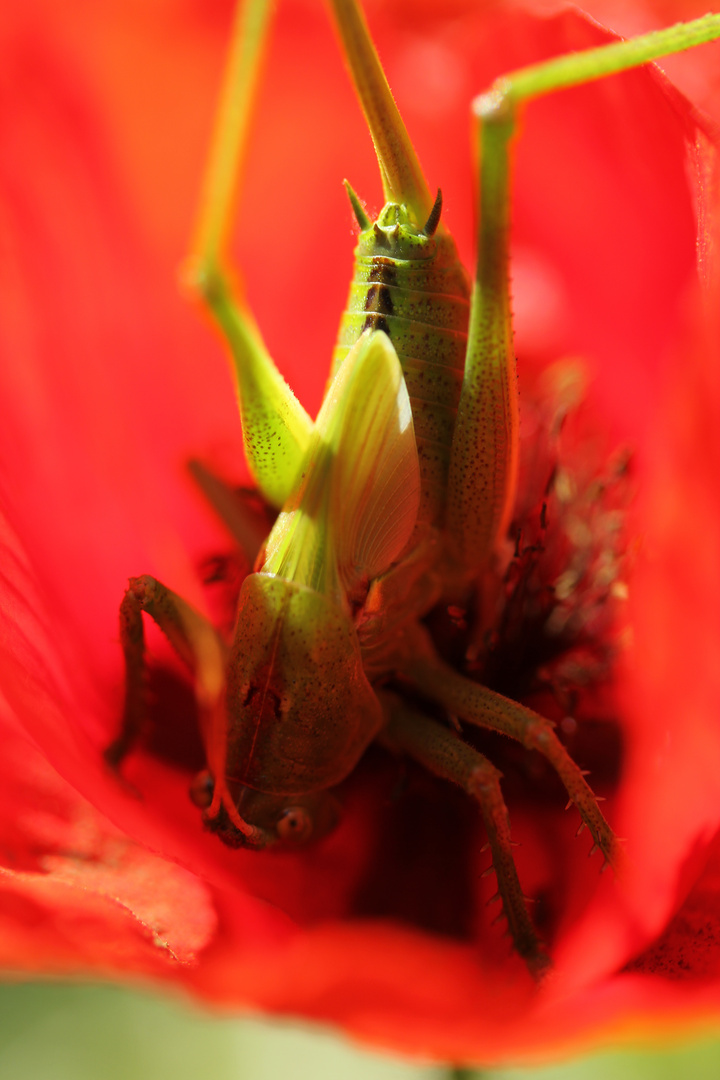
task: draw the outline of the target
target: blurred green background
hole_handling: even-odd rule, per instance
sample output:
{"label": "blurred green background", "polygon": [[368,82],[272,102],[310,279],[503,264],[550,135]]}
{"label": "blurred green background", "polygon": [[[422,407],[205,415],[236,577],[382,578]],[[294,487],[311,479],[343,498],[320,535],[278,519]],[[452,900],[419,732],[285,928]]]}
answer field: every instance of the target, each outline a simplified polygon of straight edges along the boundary
{"label": "blurred green background", "polygon": [[[28,983],[0,986],[0,1077],[4,1080],[148,1080],[167,1077],[176,1080],[396,1080],[439,1080],[451,1074],[435,1066],[410,1064],[363,1049],[323,1030],[277,1022],[218,1018],[180,1001],[109,986]],[[487,1080],[600,1080],[612,1075],[613,1080],[717,1080],[720,1075],[720,1031],[717,1036],[688,1044],[670,1044],[662,1049],[599,1053],[570,1063],[539,1069],[490,1070],[466,1075]]]}

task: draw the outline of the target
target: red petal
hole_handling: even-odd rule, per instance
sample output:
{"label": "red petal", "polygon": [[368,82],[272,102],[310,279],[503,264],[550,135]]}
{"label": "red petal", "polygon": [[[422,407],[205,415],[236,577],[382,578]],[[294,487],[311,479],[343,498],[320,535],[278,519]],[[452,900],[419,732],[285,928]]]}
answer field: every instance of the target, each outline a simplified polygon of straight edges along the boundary
{"label": "red petal", "polygon": [[[2,673],[7,700],[52,767],[36,766],[3,717],[6,835],[21,860],[5,872],[0,947],[13,968],[129,970],[182,979],[204,997],[330,1020],[385,1044],[447,1058],[517,1059],[572,1047],[599,1029],[616,1034],[633,1018],[717,1007],[717,983],[674,991],[659,978],[611,973],[649,943],[689,889],[718,820],[717,649],[717,366],[705,341],[679,362],[679,343],[695,281],[695,228],[683,146],[691,114],[647,73],[636,73],[531,106],[518,147],[514,221],[518,259],[517,306],[533,308],[532,286],[546,289],[543,333],[520,327],[521,362],[534,366],[562,352],[584,355],[596,371],[595,401],[609,430],[641,440],[645,493],[637,517],[646,541],[631,607],[636,643],[624,677],[629,754],[621,813],[637,870],[618,888],[606,877],[583,918],[569,921],[558,946],[558,979],[533,1001],[522,965],[498,966],[473,948],[394,923],[347,918],[358,880],[377,840],[379,808],[359,782],[350,792],[348,821],[308,858],[268,859],[221,849],[185,798],[186,775],[140,756],[128,773],[145,795],[140,803],[103,770],[99,751],[116,721],[121,678],[115,614],[127,574],[150,571],[201,603],[193,563],[225,542],[183,481],[183,460],[200,451],[241,470],[239,429],[219,346],[174,291],[173,272],[185,249],[226,24],[203,4],[153,6],[140,21],[127,4],[93,5],[77,14],[39,0],[4,16],[3,69],[14,95],[4,119],[3,193],[10,217],[2,314],[3,364],[2,495],[7,511]],[[330,32],[314,11],[290,3],[282,8],[260,108],[241,214],[239,255],[250,274],[251,297],[272,350],[310,408],[318,403],[346,283],[352,239],[341,179],[346,174],[364,197],[380,198],[374,162]],[[459,22],[398,21],[378,10],[376,32],[431,183],[442,183],[449,222],[469,254],[472,210],[467,108],[471,96],[507,68],[604,39],[570,11],[545,23],[515,13],[488,18],[458,4]],[[715,894],[705,878],[687,902],[703,904]],[[713,961],[696,956],[698,974],[717,973]],[[684,948],[671,926],[667,950]],[[51,800],[44,824],[31,817]],[[648,950],[641,970],[659,969]]]}

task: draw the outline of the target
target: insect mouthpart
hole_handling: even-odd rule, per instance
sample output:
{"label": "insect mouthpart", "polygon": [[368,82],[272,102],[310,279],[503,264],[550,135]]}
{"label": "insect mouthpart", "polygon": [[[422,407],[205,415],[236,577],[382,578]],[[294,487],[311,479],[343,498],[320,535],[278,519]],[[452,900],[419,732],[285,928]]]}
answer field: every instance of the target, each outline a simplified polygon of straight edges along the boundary
{"label": "insect mouthpart", "polygon": [[238,815],[250,828],[250,832],[241,830],[234,821],[226,805],[221,801],[215,812],[212,806],[216,783],[208,771],[202,771],[194,780],[190,789],[191,800],[203,811],[203,820],[206,828],[217,835],[226,845],[233,848],[246,847],[258,850],[278,846],[286,849],[301,846],[323,837],[335,827],[339,815],[336,800],[325,792],[296,796],[279,795],[260,792],[234,781],[228,782],[228,791]]}

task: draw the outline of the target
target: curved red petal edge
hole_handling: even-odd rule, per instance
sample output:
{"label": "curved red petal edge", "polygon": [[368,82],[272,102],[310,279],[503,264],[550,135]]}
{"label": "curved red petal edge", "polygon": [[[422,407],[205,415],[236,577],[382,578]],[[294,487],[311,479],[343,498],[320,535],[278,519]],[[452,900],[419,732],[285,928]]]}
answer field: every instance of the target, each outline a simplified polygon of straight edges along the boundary
{"label": "curved red petal edge", "polygon": [[[700,1024],[720,1008],[720,927],[717,919],[720,740],[718,654],[718,326],[697,293],[694,175],[710,189],[716,147],[685,103],[654,75],[636,73],[544,101],[529,108],[516,154],[515,235],[518,350],[528,372],[561,355],[582,355],[595,375],[591,403],[612,440],[631,439],[638,451],[639,494],[632,526],[638,549],[626,621],[629,641],[616,684],[627,754],[614,820],[632,858],[625,879],[592,881],[556,938],[554,975],[536,992],[522,966],[401,922],[351,915],[351,899],[382,824],[371,789],[350,785],[345,824],[308,856],[268,858],[221,849],[186,798],[187,773],[140,754],[126,772],[142,800],[102,767],[100,751],[114,728],[122,688],[115,613],[128,573],[150,571],[202,606],[195,566],[225,542],[182,476],[183,461],[200,451],[242,477],[239,430],[220,348],[174,290],[174,270],[185,249],[229,7],[162,2],[140,18],[120,2],[69,16],[38,0],[0,23],[4,76],[11,90],[0,176],[8,223],[0,317],[3,405],[1,678],[0,961],[10,973],[92,973],[170,981],[207,1000],[334,1023],[376,1043],[445,1060],[536,1061],[602,1040],[648,1036],[669,1022]],[[240,257],[254,266],[249,292],[272,351],[309,408],[318,404],[326,367],[307,358],[329,355],[347,278],[352,236],[340,181],[346,174],[365,198],[379,199],[375,166],[329,29],[318,11],[298,1],[281,5],[240,217]],[[372,12],[390,77],[431,179],[441,179],[449,222],[470,257],[472,197],[467,105],[502,70],[605,39],[574,11],[543,20],[502,8],[485,17],[460,2],[451,21],[425,5],[409,27],[398,2]],[[320,302],[295,289],[310,263],[321,277]],[[294,242],[269,232],[280,207],[293,223]],[[705,266],[706,288],[718,298],[716,268]],[[695,144],[695,173],[687,168],[687,138]]]}

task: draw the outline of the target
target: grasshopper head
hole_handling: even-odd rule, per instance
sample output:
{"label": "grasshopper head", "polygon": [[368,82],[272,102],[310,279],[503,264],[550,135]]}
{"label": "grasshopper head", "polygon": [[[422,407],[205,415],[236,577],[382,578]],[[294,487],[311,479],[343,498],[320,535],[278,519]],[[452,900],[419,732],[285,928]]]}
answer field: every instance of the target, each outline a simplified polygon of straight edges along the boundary
{"label": "grasshopper head", "polygon": [[335,826],[339,817],[339,809],[336,799],[327,791],[297,796],[276,795],[256,791],[246,786],[231,781],[227,782],[227,790],[235,810],[244,824],[251,827],[250,831],[243,831],[235,823],[225,804],[220,804],[217,814],[211,816],[209,811],[213,803],[215,785],[210,771],[202,771],[194,780],[189,793],[194,803],[208,812],[204,815],[206,826],[230,847],[248,847],[259,849],[267,847],[297,848],[326,836]]}
{"label": "grasshopper head", "polygon": [[270,844],[297,845],[327,833],[335,821],[334,801],[327,791],[350,773],[383,722],[380,704],[365,675],[357,637],[351,620],[337,601],[295,582],[258,572],[245,579],[240,596],[238,622],[228,664],[225,710],[215,728],[206,734],[206,749],[211,778],[195,782],[194,801],[205,808],[206,823],[229,844],[264,848]]}

